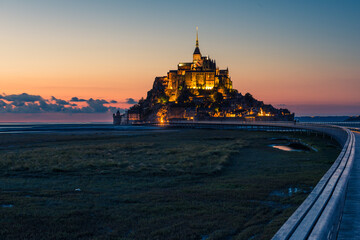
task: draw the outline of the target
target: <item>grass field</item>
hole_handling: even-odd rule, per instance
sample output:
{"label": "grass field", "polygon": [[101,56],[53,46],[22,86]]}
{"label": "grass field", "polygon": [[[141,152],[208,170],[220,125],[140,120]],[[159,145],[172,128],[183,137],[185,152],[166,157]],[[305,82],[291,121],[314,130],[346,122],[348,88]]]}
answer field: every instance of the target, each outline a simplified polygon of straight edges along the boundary
{"label": "grass field", "polygon": [[[269,239],[300,204],[337,157],[340,151],[339,146],[330,140],[304,134],[255,132],[228,130],[177,130],[149,133],[144,135],[122,136],[111,133],[95,134],[1,134],[0,146],[0,239],[219,239]],[[297,138],[318,151],[288,152],[272,148],[268,145],[288,143],[290,138]]]}

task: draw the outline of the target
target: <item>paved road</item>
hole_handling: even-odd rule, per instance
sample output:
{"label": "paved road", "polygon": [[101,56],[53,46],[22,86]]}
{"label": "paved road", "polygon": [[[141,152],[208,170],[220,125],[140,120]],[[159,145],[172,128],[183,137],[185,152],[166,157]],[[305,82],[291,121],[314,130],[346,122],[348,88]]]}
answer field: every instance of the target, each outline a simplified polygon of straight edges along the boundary
{"label": "paved road", "polygon": [[356,139],[355,148],[356,148],[355,153],[355,157],[348,184],[344,209],[342,220],[339,231],[338,235],[338,239],[345,240],[357,239],[358,240],[360,239],[360,133],[356,131],[355,135]]}

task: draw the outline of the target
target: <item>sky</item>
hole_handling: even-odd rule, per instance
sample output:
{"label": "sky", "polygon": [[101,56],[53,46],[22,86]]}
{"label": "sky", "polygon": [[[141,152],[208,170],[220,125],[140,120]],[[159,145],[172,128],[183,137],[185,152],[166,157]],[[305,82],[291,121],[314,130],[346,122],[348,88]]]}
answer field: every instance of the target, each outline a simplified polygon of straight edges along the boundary
{"label": "sky", "polygon": [[[156,76],[164,76],[171,69],[176,69],[178,62],[191,61],[195,43],[195,27],[199,26],[199,41],[201,53],[215,59],[220,68],[228,67],[234,88],[244,94],[249,91],[255,98],[266,103],[288,108],[299,116],[310,115],[360,115],[360,1],[310,0],[282,1],[278,0],[206,1],[169,1],[61,0],[0,0],[0,100],[8,105],[13,103],[3,98],[12,95],[20,96],[24,93],[30,96],[39,96],[48,104],[57,104],[54,98],[69,102],[60,109],[46,111],[69,114],[70,108],[90,107],[87,102],[91,99],[102,101],[102,112],[86,109],[79,112],[106,114],[117,108],[129,108],[128,99],[139,100],[150,89]],[[7,115],[21,116],[4,108],[0,111],[0,121],[5,121]],[[86,100],[84,106],[72,106],[70,100],[75,97]],[[25,106],[35,102],[24,102]],[[32,118],[28,108],[26,113]]]}

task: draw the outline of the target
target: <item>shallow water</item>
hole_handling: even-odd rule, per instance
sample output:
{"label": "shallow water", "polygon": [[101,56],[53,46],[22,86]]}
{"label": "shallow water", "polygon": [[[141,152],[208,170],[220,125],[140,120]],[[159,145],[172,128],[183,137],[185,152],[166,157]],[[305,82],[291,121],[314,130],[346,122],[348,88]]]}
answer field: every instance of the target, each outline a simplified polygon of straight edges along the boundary
{"label": "shallow water", "polygon": [[289,187],[289,188],[282,190],[277,190],[270,193],[270,196],[285,197],[290,197],[295,194],[298,193],[308,193],[312,191],[313,187],[309,187],[304,189],[303,188],[293,187]]}
{"label": "shallow water", "polygon": [[303,151],[301,150],[295,149],[289,146],[285,145],[270,145],[271,147],[281,150],[286,151],[301,152]]}
{"label": "shallow water", "polygon": [[11,204],[2,204],[1,207],[4,208],[11,208],[15,205]]}

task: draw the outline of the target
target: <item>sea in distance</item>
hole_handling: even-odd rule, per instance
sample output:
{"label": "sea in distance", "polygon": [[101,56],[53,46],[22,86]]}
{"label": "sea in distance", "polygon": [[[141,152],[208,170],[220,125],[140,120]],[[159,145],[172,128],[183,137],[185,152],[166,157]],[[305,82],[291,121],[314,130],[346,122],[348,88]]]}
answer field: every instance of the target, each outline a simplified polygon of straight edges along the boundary
{"label": "sea in distance", "polygon": [[3,133],[11,134],[9,133],[16,134],[45,133],[70,133],[83,134],[99,132],[114,132],[128,134],[147,131],[161,130],[161,127],[151,126],[115,126],[111,123],[0,123],[0,134],[5,134]]}

